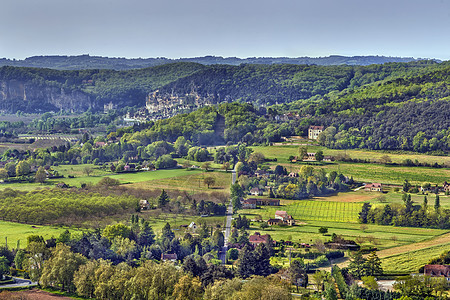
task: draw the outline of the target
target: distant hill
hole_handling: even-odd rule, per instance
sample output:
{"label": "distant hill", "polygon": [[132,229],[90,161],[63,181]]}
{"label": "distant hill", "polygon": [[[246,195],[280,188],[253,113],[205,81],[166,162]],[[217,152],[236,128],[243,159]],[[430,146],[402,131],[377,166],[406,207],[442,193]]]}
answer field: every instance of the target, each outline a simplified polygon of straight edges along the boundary
{"label": "distant hill", "polygon": [[103,111],[105,105],[111,108],[120,108],[133,106],[142,107],[146,106],[155,118],[166,118],[180,113],[189,112],[204,106],[226,102],[247,102],[262,106],[291,103],[298,100],[313,101],[328,94],[356,88],[379,81],[401,78],[413,75],[418,75],[442,68],[446,63],[437,63],[433,61],[415,61],[407,63],[390,63],[366,66],[330,66],[279,64],[270,65],[252,64],[242,64],[238,66],[226,65],[206,65],[189,62],[180,62],[141,69],[125,70],[120,71],[91,69],[83,70],[60,70],[37,68],[0,66],[0,111],[15,112],[19,110],[26,112],[64,111],[73,112],[83,112],[89,109],[93,111]]}
{"label": "distant hill", "polygon": [[162,57],[154,58],[135,58],[131,59],[123,58],[115,58],[85,55],[77,56],[36,56],[27,58],[23,60],[13,60],[5,58],[0,59],[0,66],[48,68],[62,70],[102,69],[125,70],[151,67],[164,64],[180,62],[192,62],[205,65],[222,64],[232,65],[249,64],[296,64],[321,65],[325,66],[330,65],[359,65],[364,66],[374,64],[381,64],[393,62],[409,62],[419,60],[411,57],[362,56],[354,56],[350,57],[334,55],[332,56],[312,58],[313,57],[299,57],[295,58],[283,57],[258,57],[246,58],[211,56],[189,58],[171,59]]}

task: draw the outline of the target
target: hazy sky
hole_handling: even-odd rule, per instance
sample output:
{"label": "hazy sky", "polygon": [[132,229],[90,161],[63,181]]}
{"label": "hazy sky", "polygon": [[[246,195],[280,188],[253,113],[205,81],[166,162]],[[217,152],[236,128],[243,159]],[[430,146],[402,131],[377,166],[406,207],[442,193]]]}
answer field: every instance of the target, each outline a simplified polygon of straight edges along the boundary
{"label": "hazy sky", "polygon": [[450,0],[242,0],[40,0],[1,0],[0,11],[0,57],[20,59],[36,55],[74,55],[85,54],[115,57],[165,57],[174,58],[210,55],[246,57],[275,56],[327,56],[332,54],[345,55],[379,55],[450,59]]}

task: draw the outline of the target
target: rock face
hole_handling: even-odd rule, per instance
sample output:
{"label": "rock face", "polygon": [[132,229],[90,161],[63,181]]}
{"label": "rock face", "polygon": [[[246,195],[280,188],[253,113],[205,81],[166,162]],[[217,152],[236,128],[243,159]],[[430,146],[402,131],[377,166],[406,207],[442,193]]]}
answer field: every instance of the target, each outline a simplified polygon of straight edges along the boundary
{"label": "rock face", "polygon": [[23,81],[13,79],[9,80],[0,80],[0,111],[11,112],[15,112],[19,110],[27,112],[65,111],[76,112],[83,112],[89,109],[97,109],[94,102],[89,95],[78,90],[66,89],[57,84],[53,86],[46,84],[44,85],[34,81]]}

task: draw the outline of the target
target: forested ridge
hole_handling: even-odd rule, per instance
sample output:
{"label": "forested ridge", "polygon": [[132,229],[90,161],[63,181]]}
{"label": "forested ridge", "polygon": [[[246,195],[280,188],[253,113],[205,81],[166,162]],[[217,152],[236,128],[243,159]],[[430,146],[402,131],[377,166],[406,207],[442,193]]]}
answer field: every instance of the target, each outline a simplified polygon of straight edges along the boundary
{"label": "forested ridge", "polygon": [[308,103],[300,102],[294,103],[287,109],[297,111],[301,114],[309,114],[313,116],[312,121],[328,127],[319,140],[324,145],[334,148],[404,149],[421,152],[436,151],[447,151],[450,147],[450,121],[448,112],[450,107],[450,67],[448,63],[440,64],[439,69],[422,74],[406,76],[375,83],[355,89],[347,89],[338,93],[331,93],[315,101]]}
{"label": "forested ridge", "polygon": [[[330,93],[342,91],[348,88],[355,88],[378,81],[426,73],[443,67],[445,63],[439,64],[433,61],[415,61],[408,63],[389,63],[382,65],[358,66],[325,66],[276,64],[272,65],[244,64],[238,66],[224,65],[206,65],[182,62],[141,69],[122,71],[91,69],[68,71],[62,71],[50,69],[6,67],[0,68],[0,80],[3,85],[0,109],[10,111],[25,110],[32,111],[38,109],[56,110],[52,107],[42,107],[42,99],[50,98],[49,93],[59,93],[61,97],[70,97],[71,93],[78,92],[89,98],[89,106],[96,110],[102,110],[103,104],[111,102],[119,108],[129,106],[143,106],[148,93],[159,89],[161,95],[168,95],[182,97],[191,92],[196,92],[199,97],[211,99],[212,103],[231,102],[249,102],[259,105],[267,105],[289,103],[298,100],[324,96]],[[41,103],[37,107],[25,102]],[[62,99],[67,102],[69,107],[70,100]]]}
{"label": "forested ridge", "polygon": [[416,60],[411,57],[360,56],[349,57],[336,55],[315,58],[309,57],[299,57],[295,58],[283,57],[260,57],[242,58],[232,57],[210,56],[186,58],[172,59],[163,57],[151,58],[132,58],[106,57],[85,55],[71,56],[64,56],[37,56],[29,57],[23,60],[13,60],[4,58],[0,59],[0,66],[32,67],[65,70],[98,69],[108,69],[123,70],[145,68],[164,64],[180,62],[193,62],[207,65],[218,64],[239,65],[243,63],[252,64],[306,64],[329,65],[340,65],[344,64],[351,65],[361,65],[380,64],[390,62],[408,62]]}

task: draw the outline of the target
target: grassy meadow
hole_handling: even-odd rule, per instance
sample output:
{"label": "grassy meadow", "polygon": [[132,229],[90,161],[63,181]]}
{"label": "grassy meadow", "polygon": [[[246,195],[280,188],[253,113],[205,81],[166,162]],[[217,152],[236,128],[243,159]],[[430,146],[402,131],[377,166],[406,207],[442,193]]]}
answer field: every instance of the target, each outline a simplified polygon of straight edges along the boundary
{"label": "grassy meadow", "polygon": [[27,243],[27,237],[30,235],[40,235],[47,239],[54,237],[58,237],[64,230],[69,229],[73,234],[80,231],[77,229],[71,229],[66,227],[37,225],[23,224],[11,222],[0,221],[0,246],[4,246],[6,243],[6,239],[7,237],[8,246],[11,248],[17,248],[17,242],[20,241],[20,247],[22,248],[26,247]]}
{"label": "grassy meadow", "polygon": [[[330,149],[320,146],[315,145],[313,146],[307,146],[308,152],[315,152],[322,150],[325,155],[337,156],[338,155],[346,155],[353,159],[367,159],[371,161],[379,161],[382,156],[388,155],[391,159],[393,163],[400,163],[407,159],[416,160],[421,163],[429,163],[434,164],[436,161],[439,165],[443,163],[450,167],[450,156],[435,156],[423,154],[406,152],[393,152],[369,150],[358,150],[352,149],[348,150]],[[268,158],[276,158],[280,161],[287,161],[290,156],[298,156],[298,150],[300,146],[286,145],[282,146],[252,146],[251,148],[256,152],[261,152]]]}

